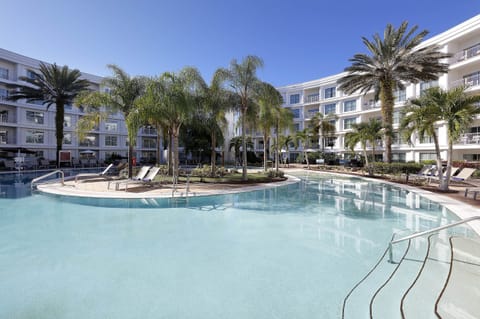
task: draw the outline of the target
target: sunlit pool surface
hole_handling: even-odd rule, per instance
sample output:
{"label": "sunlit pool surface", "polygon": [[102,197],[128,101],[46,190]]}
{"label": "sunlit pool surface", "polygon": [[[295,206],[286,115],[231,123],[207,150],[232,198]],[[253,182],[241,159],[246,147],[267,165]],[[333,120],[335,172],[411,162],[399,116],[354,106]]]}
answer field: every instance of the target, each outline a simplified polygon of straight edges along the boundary
{"label": "sunlit pool surface", "polygon": [[393,232],[406,229],[417,231],[426,229],[457,219],[444,208],[411,192],[389,185],[356,179],[313,174],[301,176],[302,181],[296,184],[265,190],[229,195],[191,198],[187,200],[155,199],[131,200],[81,199],[30,194],[28,190],[21,196],[0,196],[0,318],[309,318],[339,318],[344,296],[360,277],[369,270],[383,252]]}

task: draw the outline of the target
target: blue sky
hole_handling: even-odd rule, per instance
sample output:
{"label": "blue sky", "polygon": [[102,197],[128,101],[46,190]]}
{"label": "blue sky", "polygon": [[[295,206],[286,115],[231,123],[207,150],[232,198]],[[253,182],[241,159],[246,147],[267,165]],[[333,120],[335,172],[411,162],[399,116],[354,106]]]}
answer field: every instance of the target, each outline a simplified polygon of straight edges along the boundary
{"label": "blue sky", "polygon": [[3,14],[0,23],[2,34],[0,46],[5,49],[48,62],[64,65],[101,76],[110,75],[106,65],[112,63],[116,64],[132,75],[158,75],[166,71],[177,71],[186,65],[197,67],[208,82],[217,67],[227,67],[233,58],[240,59],[248,54],[259,55],[264,61],[265,67],[258,73],[260,78],[277,86],[309,81],[341,72],[349,64],[348,60],[356,53],[365,52],[361,37],[371,38],[374,33],[381,33],[388,22],[398,26],[403,20],[430,31],[429,37],[442,32],[480,13],[480,1],[474,0],[409,0],[399,1],[377,0],[347,1],[315,1],[245,0],[239,1],[217,0],[80,0],[3,0],[1,6]]}

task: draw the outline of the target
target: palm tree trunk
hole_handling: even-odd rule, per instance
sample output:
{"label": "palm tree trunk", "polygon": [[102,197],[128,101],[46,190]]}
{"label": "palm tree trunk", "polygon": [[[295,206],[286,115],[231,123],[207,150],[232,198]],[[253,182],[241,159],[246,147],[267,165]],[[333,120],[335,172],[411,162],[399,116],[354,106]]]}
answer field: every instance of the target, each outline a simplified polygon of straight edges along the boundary
{"label": "palm tree trunk", "polygon": [[453,145],[453,141],[452,141],[449,136],[448,140],[448,144],[447,163],[447,168],[445,174],[445,178],[441,180],[441,189],[446,191],[449,189],[449,185],[451,176],[452,164]]}
{"label": "palm tree trunk", "polygon": [[179,139],[178,141],[179,135],[180,126],[175,126],[177,127],[173,127],[172,132],[173,130],[173,176],[178,176],[179,160],[179,154],[178,147]]}
{"label": "palm tree trunk", "polygon": [[160,165],[161,161],[160,156],[161,158],[161,153],[160,151],[161,147],[160,143],[161,139],[160,131],[161,127],[158,125],[156,125],[157,140],[156,147],[156,164],[159,165]]}
{"label": "palm tree trunk", "polygon": [[215,132],[211,132],[211,148],[212,146],[211,155],[211,175],[214,176],[215,176],[216,168],[216,136]]}
{"label": "palm tree trunk", "polygon": [[247,175],[247,149],[246,144],[245,127],[246,107],[243,107],[241,117],[242,115],[242,181],[246,181],[248,180]]}
{"label": "palm tree trunk", "polygon": [[265,131],[263,138],[264,144],[263,150],[264,148],[264,172],[267,172],[267,141],[268,137]]}
{"label": "palm tree trunk", "polygon": [[169,132],[169,136],[168,153],[168,169],[169,175],[173,175],[173,136],[172,129],[170,128]]}
{"label": "palm tree trunk", "polygon": [[129,141],[128,152],[128,178],[132,178],[133,174],[133,145],[131,141]]}
{"label": "palm tree trunk", "polygon": [[391,147],[392,143],[393,127],[393,113],[394,101],[393,86],[391,81],[382,81],[380,84],[381,87],[380,92],[380,96],[382,107],[381,106],[383,124],[385,132],[384,131],[385,147],[385,162],[391,163],[392,159],[392,154]]}
{"label": "palm tree trunk", "polygon": [[276,129],[275,134],[276,132],[275,147],[275,166],[276,176],[278,176],[279,168],[279,133],[278,135],[279,127],[278,123],[277,121]]}
{"label": "palm tree trunk", "polygon": [[363,151],[365,159],[365,163],[367,170],[369,176],[373,175],[370,166],[368,158],[368,154],[367,153],[365,145],[363,148]]}
{"label": "palm tree trunk", "polygon": [[439,189],[443,190],[447,190],[442,188],[445,186],[444,185],[444,183],[442,183],[443,178],[442,163],[441,154],[439,145],[438,136],[435,134],[433,134],[433,138],[435,147],[436,157],[437,166],[439,182]]}
{"label": "palm tree trunk", "polygon": [[56,134],[56,163],[57,167],[60,167],[60,162],[59,153],[62,149],[63,142],[64,128],[64,103],[61,101],[56,101],[56,112],[55,116]]}

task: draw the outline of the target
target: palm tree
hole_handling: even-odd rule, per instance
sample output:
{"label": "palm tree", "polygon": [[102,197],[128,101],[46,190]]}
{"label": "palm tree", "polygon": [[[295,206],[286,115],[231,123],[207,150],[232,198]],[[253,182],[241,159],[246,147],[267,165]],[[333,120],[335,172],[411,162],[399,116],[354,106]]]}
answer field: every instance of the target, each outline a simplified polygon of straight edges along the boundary
{"label": "palm tree", "polygon": [[239,64],[236,59],[231,61],[229,72],[229,79],[231,83],[231,86],[239,97],[240,101],[240,105],[239,105],[241,116],[242,144],[243,149],[242,168],[242,180],[247,181],[247,159],[245,131],[246,129],[246,114],[250,105],[250,101],[259,82],[256,73],[257,69],[263,66],[263,62],[258,56],[246,56]]}
{"label": "palm tree", "polygon": [[304,130],[296,132],[295,139],[296,148],[297,147],[301,146],[299,145],[301,144],[305,160],[307,165],[307,169],[310,169],[309,162],[309,160],[307,152],[307,148],[310,146],[311,134],[310,130],[306,128]]}
{"label": "palm tree", "polygon": [[[107,92],[92,92],[88,94],[78,96],[75,102],[78,105],[85,105],[91,107],[94,113],[108,113],[121,112],[125,119],[129,138],[128,153],[128,175],[130,179],[132,175],[133,152],[139,127],[138,120],[126,121],[130,113],[136,110],[136,101],[143,93],[145,86],[146,79],[142,77],[131,77],[122,69],[115,65],[108,65],[108,67],[114,74],[110,77],[105,77],[101,84],[105,86],[110,90]],[[92,128],[95,124],[89,117],[85,117],[80,120],[80,124],[85,129]],[[107,107],[106,111],[102,110],[102,106]],[[104,115],[97,118],[106,117]],[[131,116],[136,118],[136,114]]]}
{"label": "palm tree", "polygon": [[86,79],[80,79],[81,75],[80,71],[76,69],[71,70],[66,66],[61,67],[54,64],[49,66],[41,62],[39,70],[41,73],[33,72],[34,77],[19,77],[20,80],[28,83],[28,85],[16,85],[11,87],[19,89],[10,95],[9,99],[14,100],[25,99],[29,102],[40,101],[42,104],[47,106],[47,111],[54,103],[56,110],[55,118],[56,154],[56,162],[59,167],[59,153],[62,149],[63,139],[65,105],[71,104],[77,95],[81,92],[87,90],[89,83]]}
{"label": "palm tree", "polygon": [[271,131],[278,121],[279,121],[278,116],[278,108],[280,108],[283,102],[283,99],[280,93],[271,85],[267,83],[262,82],[257,93],[256,100],[259,106],[258,119],[258,127],[262,130],[263,134],[264,156],[264,171],[267,172],[267,152]]}
{"label": "palm tree", "polygon": [[227,125],[227,121],[225,115],[227,111],[237,104],[236,97],[230,92],[224,89],[223,85],[229,74],[223,69],[216,69],[209,86],[204,86],[202,97],[202,117],[204,121],[203,123],[210,133],[211,145],[211,173],[214,177],[216,169],[216,160],[217,152],[216,154],[217,136],[222,135],[224,130]]}
{"label": "palm tree", "polygon": [[[235,168],[236,166],[237,160],[239,160],[240,149],[243,149],[243,145],[244,145],[242,136],[236,136],[231,139],[229,143],[229,151],[234,150],[235,156]],[[255,146],[254,145],[250,137],[247,137],[245,142],[246,148],[247,150],[252,148]]]}
{"label": "palm tree", "polygon": [[369,161],[366,149],[368,142],[372,148],[372,161],[375,161],[375,146],[378,140],[380,140],[382,135],[381,130],[382,126],[381,122],[377,119],[371,118],[368,122],[356,123],[352,125],[352,131],[345,133],[345,146],[353,151],[356,145],[360,143],[365,157],[366,165],[369,175],[373,174]]}
{"label": "palm tree", "polygon": [[339,118],[336,114],[330,113],[325,115],[319,111],[312,117],[311,122],[313,123],[312,130],[312,135],[314,139],[318,139],[319,135],[321,138],[322,152],[324,152],[325,142],[325,138],[331,136],[336,132],[336,128],[335,124],[331,121],[335,121]]}
{"label": "palm tree", "polygon": [[295,146],[295,139],[293,136],[289,135],[284,135],[277,137],[277,138],[280,150],[281,149],[285,149],[286,157],[286,159],[289,159],[289,155],[290,145],[293,143]]}
{"label": "palm tree", "polygon": [[[274,108],[275,112],[274,114],[275,122],[275,166],[276,174],[278,177],[279,169],[279,158],[280,150],[282,145],[281,140],[279,135],[280,130],[287,129],[291,129],[293,126],[293,121],[294,115],[291,109],[284,108],[280,105]],[[289,143],[294,139],[290,137],[290,141],[288,138],[285,138],[286,147],[288,153],[288,147]]]}
{"label": "palm tree", "polygon": [[429,81],[437,79],[439,74],[448,72],[448,64],[439,61],[452,55],[440,52],[438,46],[417,47],[429,32],[425,30],[415,35],[418,27],[416,25],[408,31],[408,22],[404,21],[397,30],[389,23],[385,29],[383,40],[377,33],[373,37],[373,42],[362,36],[363,42],[371,54],[356,54],[350,60],[353,64],[344,70],[349,73],[339,80],[339,89],[348,94],[358,91],[365,94],[373,89],[376,99],[380,98],[386,150],[386,161],[390,163],[392,158],[391,148],[393,131],[392,126],[393,121],[394,91],[406,89],[404,83],[417,83],[421,81]]}
{"label": "palm tree", "polygon": [[[423,139],[425,135],[431,136],[434,141],[440,182],[439,187],[442,190],[448,190],[449,186],[452,163],[453,145],[459,138],[461,134],[466,132],[476,118],[480,113],[480,109],[476,104],[480,102],[480,95],[467,95],[465,86],[460,86],[447,91],[437,87],[429,89],[418,99],[411,100],[409,105],[405,108],[404,113],[406,114],[402,120],[401,126],[405,137],[410,138],[414,132],[417,132],[419,139]],[[444,121],[447,129],[447,168],[445,172],[445,178],[443,178],[441,153],[437,134],[435,129],[437,121]]]}

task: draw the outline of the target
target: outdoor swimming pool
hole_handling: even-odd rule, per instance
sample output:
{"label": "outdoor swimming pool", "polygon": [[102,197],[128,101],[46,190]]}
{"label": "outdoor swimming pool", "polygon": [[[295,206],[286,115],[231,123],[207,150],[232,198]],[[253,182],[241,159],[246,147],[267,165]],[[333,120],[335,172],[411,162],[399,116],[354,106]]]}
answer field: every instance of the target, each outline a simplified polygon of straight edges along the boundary
{"label": "outdoor swimming pool", "polygon": [[390,185],[357,179],[314,174],[301,176],[301,183],[260,191],[218,196],[191,198],[187,201],[166,199],[150,200],[110,200],[76,199],[35,194],[17,199],[0,197],[0,318],[339,318],[343,299],[352,286],[369,270],[383,252],[393,233],[407,228],[412,231],[424,230],[457,219],[441,206],[410,192]]}

